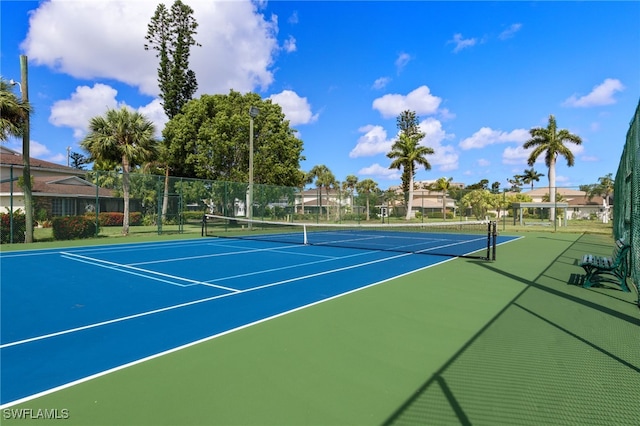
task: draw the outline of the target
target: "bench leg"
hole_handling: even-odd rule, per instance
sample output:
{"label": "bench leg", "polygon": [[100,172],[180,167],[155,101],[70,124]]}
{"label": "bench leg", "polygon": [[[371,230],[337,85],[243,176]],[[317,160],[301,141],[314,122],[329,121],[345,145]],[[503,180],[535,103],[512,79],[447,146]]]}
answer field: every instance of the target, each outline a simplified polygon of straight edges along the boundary
{"label": "bench leg", "polygon": [[626,283],[626,273],[618,274],[611,271],[603,271],[595,270],[588,273],[583,286],[585,288],[589,288],[593,286],[596,282],[595,277],[601,278],[606,275],[605,281],[610,282],[617,284],[623,292],[630,292],[630,290]]}

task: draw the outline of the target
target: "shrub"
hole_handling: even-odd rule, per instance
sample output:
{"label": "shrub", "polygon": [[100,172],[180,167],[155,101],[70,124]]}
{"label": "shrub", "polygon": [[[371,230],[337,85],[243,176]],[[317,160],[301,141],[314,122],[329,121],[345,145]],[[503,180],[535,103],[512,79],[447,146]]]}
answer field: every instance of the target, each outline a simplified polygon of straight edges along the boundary
{"label": "shrub", "polygon": [[86,216],[66,216],[62,217],[55,217],[52,222],[54,239],[59,240],[66,240],[84,238],[88,238],[94,236],[96,231],[95,222]]}
{"label": "shrub", "polygon": [[[26,216],[20,209],[13,212],[13,243],[24,243],[25,239],[26,225]],[[9,213],[2,213],[0,216],[0,243],[10,243],[11,235],[11,218]]]}
{"label": "shrub", "polygon": [[[120,212],[102,212],[98,214],[99,226],[122,226],[124,214]],[[142,214],[139,212],[131,212],[129,216],[129,222],[130,226],[134,226],[141,225],[142,221]],[[95,215],[88,215],[86,216],[92,220],[95,220]]]}

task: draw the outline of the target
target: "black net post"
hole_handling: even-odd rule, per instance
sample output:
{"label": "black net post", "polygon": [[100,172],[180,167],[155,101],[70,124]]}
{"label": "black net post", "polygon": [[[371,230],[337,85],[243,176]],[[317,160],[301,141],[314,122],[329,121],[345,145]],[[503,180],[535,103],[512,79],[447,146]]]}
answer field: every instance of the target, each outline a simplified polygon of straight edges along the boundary
{"label": "black net post", "polygon": [[495,261],[496,260],[496,256],[497,236],[497,222],[493,222],[492,231],[492,255],[491,260]]}

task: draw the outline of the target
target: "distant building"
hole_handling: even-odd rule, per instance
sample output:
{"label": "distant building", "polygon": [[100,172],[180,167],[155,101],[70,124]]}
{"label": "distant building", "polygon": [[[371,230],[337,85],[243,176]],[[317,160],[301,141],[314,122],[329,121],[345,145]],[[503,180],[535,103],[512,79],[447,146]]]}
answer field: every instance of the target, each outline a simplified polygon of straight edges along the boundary
{"label": "distant building", "polygon": [[[113,190],[98,188],[92,183],[85,179],[86,171],[64,166],[54,163],[30,157],[30,170],[33,181],[32,192],[35,213],[36,217],[45,216],[49,219],[56,216],[79,215],[95,211],[97,197],[100,204],[100,211],[121,211],[122,199],[114,196]],[[23,176],[23,157],[20,153],[0,145],[0,212],[8,212],[11,208],[24,211],[25,207],[23,190],[17,180]]]}
{"label": "distant building", "polygon": [[[567,219],[597,219],[605,222],[611,219],[611,206],[602,196],[596,196],[590,199],[585,191],[569,188],[565,188],[557,187],[557,194],[562,195],[562,201],[568,203]],[[538,188],[530,191],[523,191],[522,193],[530,196],[534,202],[542,202],[544,198],[548,200],[549,188]]]}

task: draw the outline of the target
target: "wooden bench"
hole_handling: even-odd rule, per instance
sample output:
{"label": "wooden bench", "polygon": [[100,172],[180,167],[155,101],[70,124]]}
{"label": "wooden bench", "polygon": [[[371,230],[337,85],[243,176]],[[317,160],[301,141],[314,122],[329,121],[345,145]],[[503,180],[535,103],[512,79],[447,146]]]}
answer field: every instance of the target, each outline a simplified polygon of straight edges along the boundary
{"label": "wooden bench", "polygon": [[585,254],[579,264],[586,272],[586,276],[583,285],[584,288],[588,288],[600,281],[615,282],[623,291],[628,292],[630,291],[626,283],[626,279],[629,274],[629,269],[628,254],[630,246],[620,239],[615,242],[614,250],[611,257],[597,256],[589,254]]}

